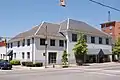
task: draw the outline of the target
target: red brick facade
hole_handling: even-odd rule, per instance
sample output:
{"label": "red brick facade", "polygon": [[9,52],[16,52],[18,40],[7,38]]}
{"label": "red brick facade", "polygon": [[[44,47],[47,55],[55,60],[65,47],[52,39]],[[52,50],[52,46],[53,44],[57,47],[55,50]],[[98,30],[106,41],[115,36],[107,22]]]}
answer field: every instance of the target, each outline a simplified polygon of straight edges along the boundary
{"label": "red brick facade", "polygon": [[1,47],[5,46],[5,42],[3,41],[0,42],[0,47]]}
{"label": "red brick facade", "polygon": [[102,31],[103,31],[109,34],[113,37],[114,40],[118,38],[119,36],[120,38],[120,22],[112,21],[113,22],[109,22],[101,24],[101,27]]}

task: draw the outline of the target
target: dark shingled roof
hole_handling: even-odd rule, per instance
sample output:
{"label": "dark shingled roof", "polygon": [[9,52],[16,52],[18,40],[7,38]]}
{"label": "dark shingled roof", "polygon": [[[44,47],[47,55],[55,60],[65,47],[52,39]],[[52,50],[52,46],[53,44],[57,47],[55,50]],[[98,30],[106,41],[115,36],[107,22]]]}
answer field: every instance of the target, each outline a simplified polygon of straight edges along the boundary
{"label": "dark shingled roof", "polygon": [[33,36],[38,35],[45,35],[46,31],[45,33],[45,28],[47,25],[47,35],[49,36],[53,36],[64,37],[58,32],[60,31],[61,32],[65,30],[77,30],[78,31],[90,33],[104,36],[111,36],[109,35],[108,34],[101,31],[91,26],[84,22],[71,19],[68,19],[64,21],[59,24],[50,23],[46,22],[43,22],[39,25],[25,32],[19,34],[14,37],[10,40],[8,41],[12,42],[13,40],[24,39],[24,38]]}
{"label": "dark shingled roof", "polygon": [[[84,22],[76,20],[70,19],[67,20],[61,23],[60,24],[61,29],[60,30],[61,32],[66,29],[70,30],[74,30],[84,32],[89,34],[93,34],[105,36],[110,36],[110,35],[93,27]],[[69,24],[68,25],[68,26],[65,25]]]}

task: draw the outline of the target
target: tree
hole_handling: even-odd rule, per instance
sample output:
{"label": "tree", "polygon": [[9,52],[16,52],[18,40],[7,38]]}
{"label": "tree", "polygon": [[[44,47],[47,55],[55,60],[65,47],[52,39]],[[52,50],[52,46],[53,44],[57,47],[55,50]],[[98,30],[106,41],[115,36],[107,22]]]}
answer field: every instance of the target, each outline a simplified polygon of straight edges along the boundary
{"label": "tree", "polygon": [[79,61],[83,60],[81,61],[84,62],[85,60],[85,56],[88,50],[87,47],[85,36],[83,33],[79,33],[77,42],[74,46],[73,50],[75,55],[77,64],[79,64]]}
{"label": "tree", "polygon": [[65,65],[66,66],[68,62],[68,55],[65,49],[62,56],[62,61],[63,65]]}
{"label": "tree", "polygon": [[120,55],[120,38],[118,38],[115,43],[114,47],[113,48],[113,53],[117,55]]}

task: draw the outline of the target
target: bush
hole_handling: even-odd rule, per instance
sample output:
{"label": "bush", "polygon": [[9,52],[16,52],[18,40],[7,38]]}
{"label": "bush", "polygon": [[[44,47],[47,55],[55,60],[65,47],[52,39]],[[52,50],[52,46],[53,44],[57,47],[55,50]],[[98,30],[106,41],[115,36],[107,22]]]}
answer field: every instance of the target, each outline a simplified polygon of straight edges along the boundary
{"label": "bush", "polygon": [[34,62],[27,61],[29,62],[22,62],[22,66],[33,67],[34,67],[36,66],[32,63]]}
{"label": "bush", "polygon": [[22,65],[25,66],[29,67],[33,67],[33,62],[22,62]]}
{"label": "bush", "polygon": [[5,61],[2,59],[0,59],[0,61]]}
{"label": "bush", "polygon": [[20,65],[20,61],[18,60],[12,60],[11,59],[10,64],[15,65]]}
{"label": "bush", "polygon": [[25,66],[30,67],[34,67],[33,62],[27,62],[26,61]]}
{"label": "bush", "polygon": [[22,62],[21,64],[23,65],[21,66],[25,66],[26,62]]}
{"label": "bush", "polygon": [[33,65],[36,67],[42,67],[43,65],[43,63],[38,62]]}
{"label": "bush", "polygon": [[31,67],[42,67],[43,65],[43,63],[38,62],[34,64],[32,63],[34,62],[22,62],[23,67],[24,66]]}

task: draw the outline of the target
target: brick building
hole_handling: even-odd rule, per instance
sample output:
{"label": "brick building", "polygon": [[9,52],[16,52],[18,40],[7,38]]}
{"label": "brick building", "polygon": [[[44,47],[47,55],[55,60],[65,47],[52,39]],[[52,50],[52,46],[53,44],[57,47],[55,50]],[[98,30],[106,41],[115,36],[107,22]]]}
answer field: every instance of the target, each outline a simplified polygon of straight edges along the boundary
{"label": "brick building", "polygon": [[103,31],[111,35],[114,40],[116,40],[119,36],[120,38],[120,22],[112,21],[110,22],[102,23],[101,26],[102,31]]}

